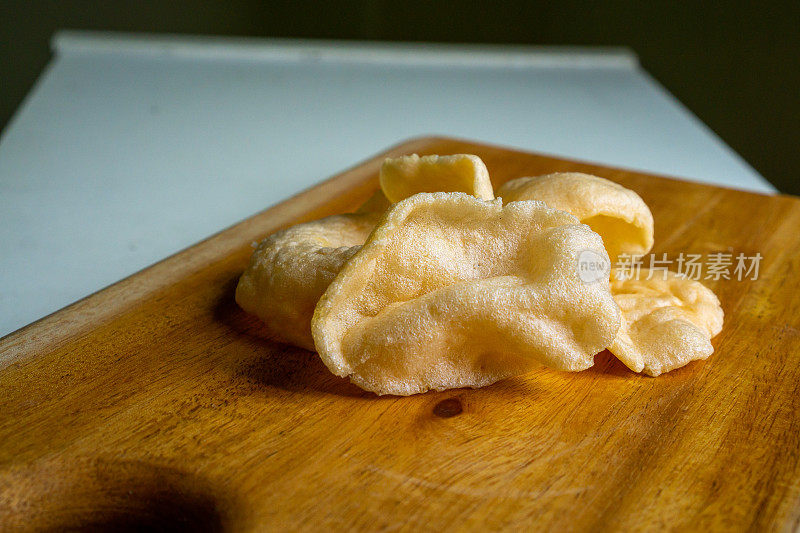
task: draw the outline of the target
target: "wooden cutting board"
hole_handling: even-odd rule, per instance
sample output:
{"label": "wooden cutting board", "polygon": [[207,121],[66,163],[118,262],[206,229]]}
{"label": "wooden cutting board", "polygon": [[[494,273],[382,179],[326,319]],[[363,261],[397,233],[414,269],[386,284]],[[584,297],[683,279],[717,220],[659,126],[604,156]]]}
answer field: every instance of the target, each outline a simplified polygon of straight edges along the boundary
{"label": "wooden cutting board", "polygon": [[[317,529],[353,530],[526,528],[538,530],[743,529],[794,529],[800,526],[800,201],[792,197],[758,195],[450,139],[425,138],[407,142],[7,337],[0,341],[0,529],[139,528],[206,530]],[[407,397],[376,397],[330,374],[313,353],[265,340],[257,321],[239,310],[233,300],[234,286],[250,255],[252,242],[291,224],[353,209],[376,189],[379,164],[385,156],[412,153],[475,153],[484,159],[496,186],[511,178],[560,171],[587,171],[636,189],[654,211],[657,254],[732,252],[763,256],[758,279],[707,281],[721,300],[727,317],[713,356],[655,379],[634,374],[604,351],[592,369],[576,374],[543,369],[478,390],[453,390]]]}

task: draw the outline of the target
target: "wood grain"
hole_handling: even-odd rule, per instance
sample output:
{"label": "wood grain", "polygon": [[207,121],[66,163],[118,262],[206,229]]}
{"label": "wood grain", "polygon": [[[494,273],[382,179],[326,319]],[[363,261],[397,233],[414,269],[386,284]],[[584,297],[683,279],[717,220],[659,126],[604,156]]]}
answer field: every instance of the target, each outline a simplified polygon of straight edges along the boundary
{"label": "wood grain", "polygon": [[719,296],[726,314],[725,330],[714,340],[715,355],[655,379],[633,374],[604,351],[590,370],[573,374],[543,369],[478,390],[454,390],[405,398],[373,396],[330,374],[313,353],[266,341],[257,323],[233,303],[233,288],[251,253],[250,242],[290,224],[352,209],[372,193],[383,154],[90,297],[0,340],[0,530],[153,528],[240,531],[272,529],[381,530],[519,528],[542,530],[793,530],[800,527],[800,279],[800,203],[796,198],[758,195],[450,139],[422,138],[400,145],[386,153],[475,153],[484,159],[496,186],[513,177],[571,170],[591,172],[636,189],[651,207],[656,221],[656,253],[760,252],[764,256],[758,281],[722,280],[708,283]]}

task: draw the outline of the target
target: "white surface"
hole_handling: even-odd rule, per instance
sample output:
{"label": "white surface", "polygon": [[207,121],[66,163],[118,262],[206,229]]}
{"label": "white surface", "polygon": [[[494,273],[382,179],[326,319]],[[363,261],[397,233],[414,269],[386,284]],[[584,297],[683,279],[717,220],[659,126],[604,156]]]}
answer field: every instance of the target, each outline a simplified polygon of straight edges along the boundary
{"label": "white surface", "polygon": [[625,50],[365,45],[281,41],[151,38],[68,33],[54,39],[55,56],[0,140],[0,336],[23,326],[277,202],[405,138],[427,134],[449,135],[690,178],[765,193],[775,190],[639,68],[634,56]]}

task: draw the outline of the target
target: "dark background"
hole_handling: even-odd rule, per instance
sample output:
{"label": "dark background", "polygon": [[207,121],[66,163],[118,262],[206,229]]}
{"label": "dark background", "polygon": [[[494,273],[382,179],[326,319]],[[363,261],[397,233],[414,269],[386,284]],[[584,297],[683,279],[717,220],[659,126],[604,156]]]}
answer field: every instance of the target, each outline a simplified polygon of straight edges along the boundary
{"label": "dark background", "polygon": [[800,115],[800,1],[718,3],[610,1],[595,5],[568,0],[552,4],[528,0],[514,0],[483,3],[453,0],[435,2],[374,0],[311,2],[293,1],[263,2],[252,0],[170,2],[154,1],[0,0],[0,127],[4,127],[50,57],[49,38],[59,28],[254,36],[416,41],[578,45],[625,45],[635,50],[645,68],[781,191],[800,195],[800,152],[797,131]]}

